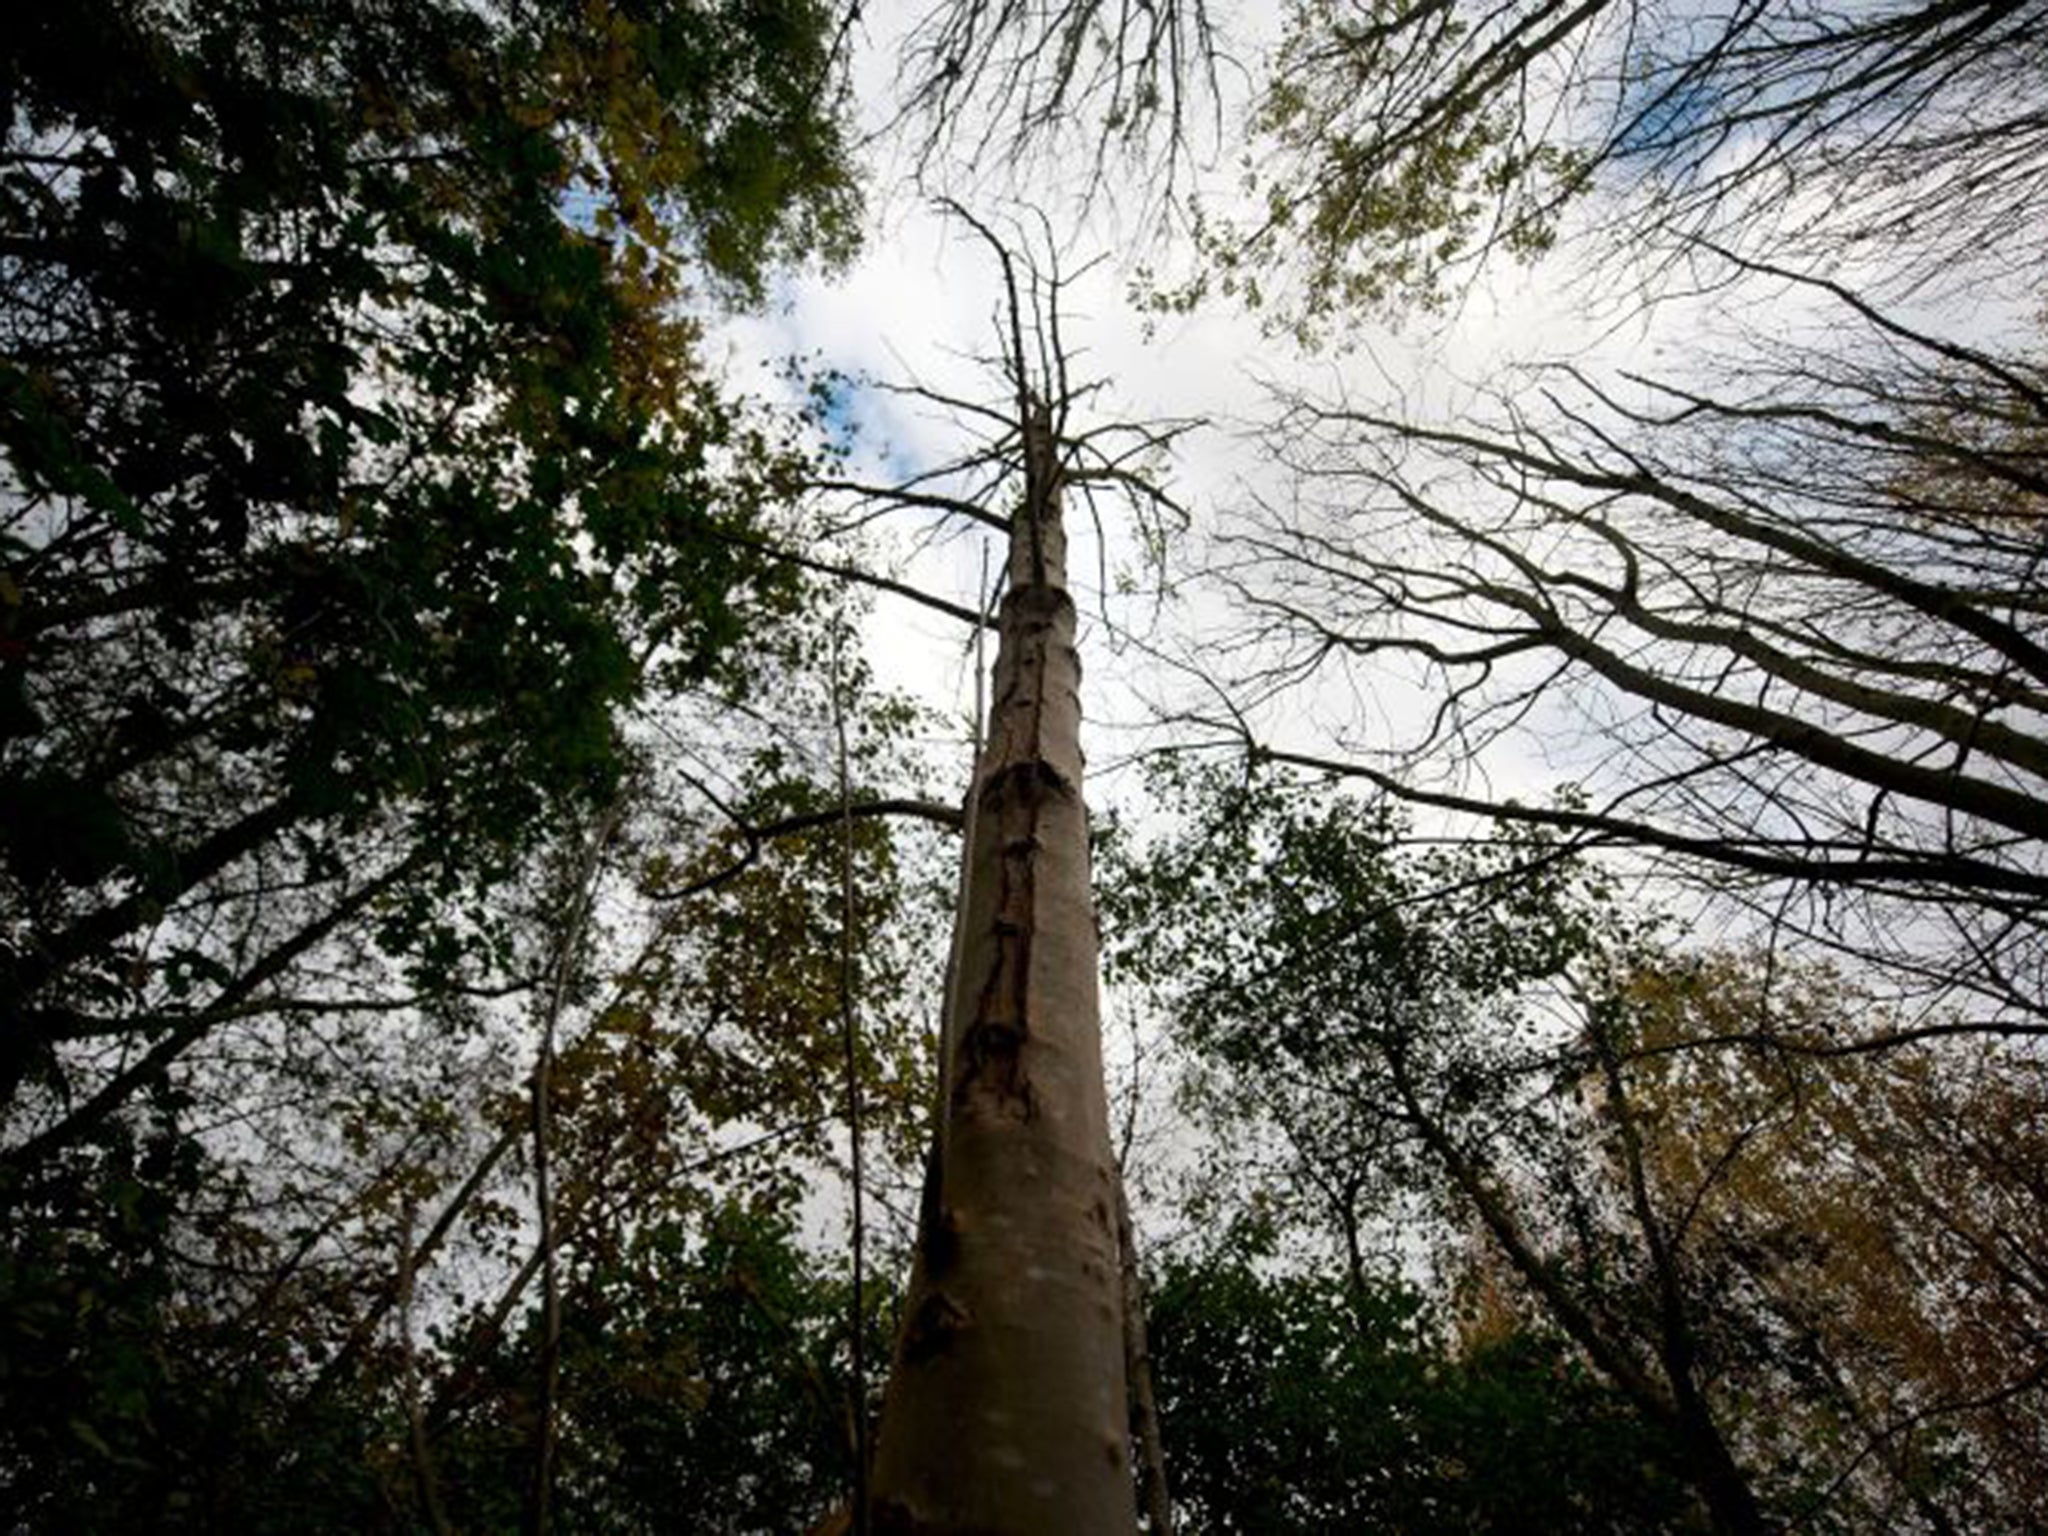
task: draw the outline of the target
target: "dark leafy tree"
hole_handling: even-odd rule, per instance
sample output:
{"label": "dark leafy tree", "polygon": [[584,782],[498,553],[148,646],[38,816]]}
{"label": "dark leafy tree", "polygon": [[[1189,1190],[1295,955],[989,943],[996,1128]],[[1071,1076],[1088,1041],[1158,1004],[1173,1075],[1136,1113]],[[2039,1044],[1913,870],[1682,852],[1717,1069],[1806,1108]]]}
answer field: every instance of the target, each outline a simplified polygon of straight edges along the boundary
{"label": "dark leafy tree", "polygon": [[[1198,1067],[1186,1100],[1234,1148],[1196,1183],[1197,1217],[1206,1228],[1248,1220],[1287,1261],[1341,1274],[1363,1295],[1382,1253],[1415,1255],[1433,1230],[1441,1265],[1517,1297],[1506,1316],[1542,1320],[1625,1399],[1665,1456],[1662,1473],[1691,1483],[1716,1530],[1761,1530],[1791,1519],[1826,1528],[2023,1529],[2033,1512],[2000,1411],[2039,1392],[2032,1267],[1988,1250],[1980,1203],[1929,1196],[1925,1184],[1961,1178],[1992,1205],[2029,1199],[2029,1173],[1905,1151],[1914,1142],[1963,1147],[1971,1122],[2041,1101],[2024,1055],[1992,1070],[1978,1110],[1926,1096],[1968,1078],[1954,1041],[1868,1052],[1860,1038],[1886,1010],[1867,998],[1760,970],[1761,984],[1707,992],[1678,978],[1712,973],[1658,958],[1653,926],[1624,913],[1563,842],[1509,825],[1493,846],[1458,844],[1403,856],[1400,818],[1311,784],[1202,775],[1186,830],[1112,879],[1106,903],[1122,974],[1154,985]],[[1875,1132],[1905,1099],[1930,1112],[1915,1138]],[[1776,1029],[1753,1027],[1774,1006]]]}
{"label": "dark leafy tree", "polygon": [[[845,1279],[794,1242],[794,1212],[786,1190],[783,1199],[716,1206],[682,1226],[658,1219],[636,1231],[629,1248],[579,1266],[569,1281],[561,1398],[568,1431],[563,1450],[560,1518],[565,1530],[768,1532],[806,1529],[845,1496],[851,1456]],[[529,1445],[535,1337],[508,1334],[488,1357],[476,1362],[461,1404],[437,1428],[439,1475],[465,1498],[466,1518],[486,1527],[516,1525]],[[888,1291],[877,1287],[863,1297],[873,1348],[885,1347]]]}
{"label": "dark leafy tree", "polygon": [[4,959],[0,1091],[77,1096],[72,1042],[146,1042],[157,1055],[278,993],[308,952],[373,916],[380,946],[446,974],[456,945],[440,899],[487,884],[558,806],[604,794],[621,766],[614,714],[654,677],[699,685],[736,677],[738,638],[789,605],[791,586],[730,537],[756,527],[774,493],[782,449],[694,367],[684,298],[695,288],[751,293],[770,259],[847,244],[852,201],[837,138],[829,18],[803,5],[684,14],[664,7],[520,8],[95,4],[10,18],[4,53],[4,514]]}
{"label": "dark leafy tree", "polygon": [[[2040,1476],[2040,1407],[2048,1391],[2042,1320],[2048,1299],[2039,1262],[2037,1147],[2048,1111],[2048,1086],[2036,1053],[2000,1041],[1926,1042],[1879,1051],[1841,1050],[1844,1019],[1874,1006],[1832,972],[1807,968],[1792,987],[1772,980],[1765,957],[1714,955],[1642,965],[1616,991],[1616,1078],[1640,1137],[1644,1184],[1662,1211],[1685,1213],[1672,1227],[1719,1292],[1742,1299],[1746,1336],[1730,1340],[1748,1395],[1777,1404],[1795,1443],[1853,1447],[1834,1472],[1872,1523],[1940,1531],[2029,1529],[2048,1507]],[[1783,1041],[1753,1031],[1758,1015],[1775,1007]]]}
{"label": "dark leafy tree", "polygon": [[[708,1315],[660,1302],[726,1234],[728,1206],[776,1232],[834,1160],[843,1088],[839,1002],[840,817],[784,813],[812,799],[772,751],[728,804],[760,846],[736,861],[733,833],[705,836],[684,809],[635,801],[606,851],[597,920],[570,953],[549,1084],[550,1235],[534,1231],[532,1083],[507,1079],[532,1053],[500,1015],[450,1042],[485,1068],[439,1073],[389,1018],[377,1024],[378,1064],[335,1066],[362,1026],[305,1024],[295,1047],[246,1035],[200,1047],[154,1091],[163,1113],[115,1117],[87,1177],[45,1180],[16,1207],[1,1298],[10,1402],[63,1399],[65,1418],[9,1414],[7,1507],[70,1529],[426,1529],[432,1504],[458,1529],[531,1518],[537,1427],[556,1424],[551,1518],[562,1528],[692,1529],[700,1507],[664,1507],[651,1490],[675,1483],[676,1468],[638,1459],[688,1439],[702,1484],[820,1490],[845,1471],[845,1344],[844,1266],[773,1238],[781,1273],[803,1300],[803,1348],[823,1362],[784,1441],[817,1431],[809,1474],[789,1472],[748,1435],[719,1438],[692,1378],[659,1377],[662,1364],[727,1347],[695,1337]],[[924,1020],[909,1000],[934,922],[907,850],[879,817],[853,820],[864,1038],[857,1056],[871,1188],[903,1209],[928,1089]],[[857,705],[872,738],[856,744],[854,775],[894,771],[902,724]],[[519,942],[561,941],[561,883],[541,878]],[[642,1373],[641,1429],[614,1425],[611,1372]],[[781,1529],[799,1517],[769,1492],[734,1512],[735,1529]],[[908,1239],[880,1219],[870,1240],[880,1261]],[[871,1329],[884,1329],[886,1286],[865,1293]],[[765,1406],[795,1378],[770,1372],[754,1388]],[[552,1312],[557,1388],[542,1397]],[[702,840],[692,861],[674,856],[681,829]]]}
{"label": "dark leafy tree", "polygon": [[[7,1434],[0,1488],[9,1519],[76,1529],[377,1528],[437,1514],[422,1411],[452,1368],[425,1332],[461,1275],[521,1315],[523,1188],[534,1155],[514,1013],[569,1011],[554,1091],[561,1191],[586,1220],[563,1257],[588,1264],[628,1198],[708,1154],[691,1140],[783,1099],[775,1134],[825,1143],[789,1066],[745,1049],[784,1023],[758,974],[730,1032],[701,1054],[716,977],[658,1044],[637,1009],[705,976],[678,899],[650,921],[644,892],[673,882],[642,856],[664,833],[671,867],[705,852],[707,802],[651,781],[649,731],[696,733],[675,757],[699,765],[743,695],[765,710],[773,681],[820,653],[797,567],[763,552],[799,478],[794,429],[726,393],[695,355],[706,306],[752,300],[777,264],[847,252],[857,210],[840,126],[839,19],[824,6],[194,4],[42,8],[0,21],[0,1060],[0,1318]],[[765,767],[753,724],[719,742],[752,843],[786,823],[802,774]],[[590,932],[548,906],[593,843],[596,880],[634,900]],[[622,1006],[585,1035],[601,978],[617,980]],[[815,996],[794,1049],[822,1059]]]}
{"label": "dark leafy tree", "polygon": [[1419,1293],[1380,1275],[1358,1282],[1334,1270],[1263,1272],[1251,1256],[1221,1251],[1167,1263],[1152,1294],[1150,1319],[1165,1428],[1174,1454],[1176,1496],[1191,1529],[1222,1533],[1459,1531],[1677,1532],[1689,1528],[1691,1501],[1666,1472],[1671,1450],[1559,1340],[1519,1329],[1456,1350],[1445,1338],[1442,1316]]}

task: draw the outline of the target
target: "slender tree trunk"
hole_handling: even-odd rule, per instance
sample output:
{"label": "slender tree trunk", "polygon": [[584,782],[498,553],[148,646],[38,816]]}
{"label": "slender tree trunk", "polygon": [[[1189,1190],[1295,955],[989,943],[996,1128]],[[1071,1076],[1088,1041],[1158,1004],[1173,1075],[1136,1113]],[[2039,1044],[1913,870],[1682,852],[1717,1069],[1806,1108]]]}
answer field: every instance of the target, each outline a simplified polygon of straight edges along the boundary
{"label": "slender tree trunk", "polygon": [[1056,465],[1048,415],[1036,405],[1026,409],[1027,497],[1012,525],[1008,591],[1002,605],[989,737],[968,802],[973,828],[942,1073],[943,1097],[920,1216],[918,1250],[885,1400],[871,1485],[875,1536],[1125,1535],[1136,1530],[1135,1496],[1128,1454],[1117,1192],[1101,1060],[1097,957],[1080,752],[1075,610],[1066,591]]}
{"label": "slender tree trunk", "polygon": [[1677,1248],[1655,1206],[1644,1166],[1641,1136],[1604,1011],[1593,1006],[1591,1036],[1601,1067],[1633,1212],[1656,1280],[1660,1331],[1657,1350],[1676,1406],[1678,1428],[1700,1489],[1717,1529],[1735,1536],[1759,1536],[1771,1528],[1702,1391],[1698,1379],[1698,1352]]}
{"label": "slender tree trunk", "polygon": [[416,1200],[408,1196],[404,1209],[397,1280],[403,1392],[408,1428],[408,1442],[418,1491],[434,1536],[453,1536],[453,1529],[443,1503],[419,1395],[419,1377],[413,1320],[416,1251],[414,1237],[417,1208]]}
{"label": "slender tree trunk", "polygon": [[1163,1435],[1151,1367],[1144,1292],[1126,1191],[1119,1176],[1118,1203],[1118,1232],[1123,1285],[1125,1351],[1139,1479],[1148,1536],[1173,1536],[1174,1526],[1165,1468]]}
{"label": "slender tree trunk", "polygon": [[1707,1506],[1715,1530],[1730,1536],[1764,1536],[1774,1528],[1765,1516],[1741,1467],[1737,1464],[1719,1428],[1691,1383],[1686,1381],[1681,1399],[1679,1430],[1686,1455],[1694,1471],[1695,1484]]}

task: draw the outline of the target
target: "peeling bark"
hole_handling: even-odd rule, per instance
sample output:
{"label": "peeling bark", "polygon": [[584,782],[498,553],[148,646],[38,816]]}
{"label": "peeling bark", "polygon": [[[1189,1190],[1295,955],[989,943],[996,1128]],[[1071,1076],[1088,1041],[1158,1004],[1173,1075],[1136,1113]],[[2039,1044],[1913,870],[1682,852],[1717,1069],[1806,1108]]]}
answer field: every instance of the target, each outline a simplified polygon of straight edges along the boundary
{"label": "peeling bark", "polygon": [[1025,507],[1012,522],[1008,591],[1002,604],[989,736],[968,801],[971,829],[942,1067],[942,1099],[920,1216],[918,1251],[885,1400],[871,1485],[875,1536],[1040,1536],[1047,1531],[1112,1536],[1135,1531],[1135,1502],[1128,1456],[1118,1198],[1102,1069],[1097,954],[1079,740],[1079,668],[1049,425],[1041,408],[1027,413],[1030,469]]}

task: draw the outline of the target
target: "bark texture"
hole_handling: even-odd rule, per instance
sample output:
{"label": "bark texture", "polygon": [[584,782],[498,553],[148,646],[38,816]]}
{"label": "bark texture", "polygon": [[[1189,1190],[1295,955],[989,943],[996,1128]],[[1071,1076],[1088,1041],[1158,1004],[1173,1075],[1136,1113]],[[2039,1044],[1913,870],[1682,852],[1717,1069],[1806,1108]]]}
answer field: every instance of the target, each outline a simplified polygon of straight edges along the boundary
{"label": "bark texture", "polygon": [[1122,1535],[1136,1530],[1135,1499],[1128,1450],[1116,1172],[1111,1152],[1101,1056],[1097,953],[1079,739],[1079,671],[1050,430],[1041,411],[1029,412],[1027,502],[1012,524],[1008,590],[1001,609],[989,735],[969,798],[970,835],[942,1065],[942,1100],[920,1216],[919,1246],[885,1399],[871,1484],[874,1536]]}

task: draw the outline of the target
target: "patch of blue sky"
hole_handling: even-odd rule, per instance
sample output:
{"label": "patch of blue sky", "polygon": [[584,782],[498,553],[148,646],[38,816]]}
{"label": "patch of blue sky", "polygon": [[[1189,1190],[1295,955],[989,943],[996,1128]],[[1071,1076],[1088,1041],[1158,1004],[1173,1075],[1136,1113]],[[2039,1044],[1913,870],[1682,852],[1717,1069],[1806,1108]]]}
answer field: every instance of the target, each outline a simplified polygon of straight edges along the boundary
{"label": "patch of blue sky", "polygon": [[869,392],[857,377],[833,370],[823,375],[814,386],[818,421],[832,450],[850,457],[854,454],[862,436],[863,418],[859,408],[861,394]]}
{"label": "patch of blue sky", "polygon": [[1684,148],[1723,113],[1724,99],[1710,73],[1674,63],[1626,81],[1616,113],[1617,129],[1610,150],[1623,161],[1654,162],[1666,171],[1686,176],[1695,171],[1703,157]]}
{"label": "patch of blue sky", "polygon": [[[1609,42],[1618,52],[1607,64],[1614,91],[1608,152],[1621,162],[1683,176],[1696,172],[1713,147],[1703,135],[1729,108],[1726,50],[1739,45],[1757,25],[1759,15],[1746,0],[1661,0],[1634,13],[1631,26]],[[1847,4],[1882,4],[1888,0],[1837,0]]]}
{"label": "patch of blue sky", "polygon": [[819,375],[813,386],[817,420],[831,448],[881,483],[899,484],[916,478],[922,471],[917,461],[901,444],[900,434],[890,431],[893,401],[885,391],[875,389],[865,377],[850,370],[828,368]]}
{"label": "patch of blue sky", "polygon": [[1915,9],[1913,0],[1834,0],[1825,6],[1732,4],[1727,0],[1669,0],[1644,17],[1618,70],[1620,89],[1609,148],[1620,160],[1684,181],[1703,174],[1726,140],[1753,137],[1777,113],[1793,111],[1817,89],[1839,94],[1826,115],[1837,118],[1862,100],[1849,66],[1879,41],[1879,24]]}
{"label": "patch of blue sky", "polygon": [[558,201],[558,210],[565,222],[586,236],[598,235],[597,215],[606,202],[594,187],[579,181],[566,188]]}

